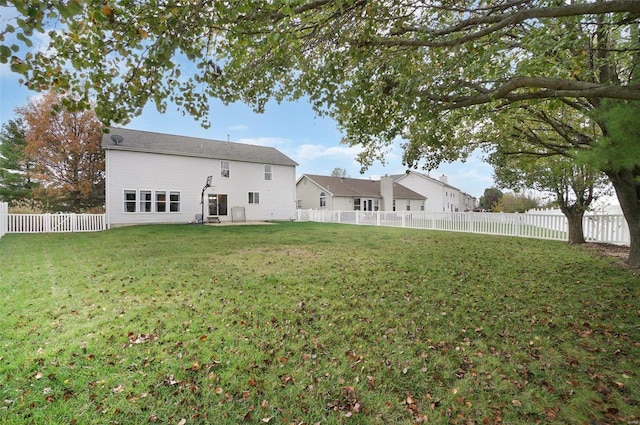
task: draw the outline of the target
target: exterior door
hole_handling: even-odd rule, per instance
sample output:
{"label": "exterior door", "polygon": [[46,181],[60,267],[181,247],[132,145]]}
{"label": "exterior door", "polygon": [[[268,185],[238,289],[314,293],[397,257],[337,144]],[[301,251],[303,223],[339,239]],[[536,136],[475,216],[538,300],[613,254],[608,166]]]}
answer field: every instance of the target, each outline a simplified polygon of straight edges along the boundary
{"label": "exterior door", "polygon": [[228,214],[227,201],[227,194],[208,194],[208,216],[225,216]]}

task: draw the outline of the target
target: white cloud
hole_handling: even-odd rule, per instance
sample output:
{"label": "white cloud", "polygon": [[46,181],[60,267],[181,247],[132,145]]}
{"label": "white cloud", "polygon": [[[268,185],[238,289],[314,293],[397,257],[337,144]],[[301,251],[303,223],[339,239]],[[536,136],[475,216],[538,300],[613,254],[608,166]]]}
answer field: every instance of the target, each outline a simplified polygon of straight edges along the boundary
{"label": "white cloud", "polygon": [[327,146],[315,144],[303,144],[298,146],[295,154],[295,158],[300,161],[310,161],[322,159],[345,160],[353,160],[360,150],[356,147],[340,146]]}
{"label": "white cloud", "polygon": [[278,137],[259,137],[255,138],[248,138],[238,139],[234,142],[254,145],[265,146],[281,148],[285,148],[290,145],[291,145],[291,141],[287,139]]}
{"label": "white cloud", "polygon": [[238,131],[240,132],[249,130],[249,128],[247,125],[241,124],[240,125],[236,125],[230,126],[227,127],[227,130],[231,132],[232,131]]}

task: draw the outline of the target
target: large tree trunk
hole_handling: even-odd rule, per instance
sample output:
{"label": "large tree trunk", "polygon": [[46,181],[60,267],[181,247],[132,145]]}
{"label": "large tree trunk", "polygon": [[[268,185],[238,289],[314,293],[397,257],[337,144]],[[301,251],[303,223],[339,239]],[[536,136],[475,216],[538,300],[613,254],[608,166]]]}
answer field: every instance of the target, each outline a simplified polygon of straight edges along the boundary
{"label": "large tree trunk", "polygon": [[640,182],[636,179],[640,178],[640,167],[636,167],[636,170],[631,170],[625,169],[617,171],[608,171],[606,173],[614,187],[622,210],[629,227],[630,235],[630,251],[627,263],[633,267],[640,268]]}
{"label": "large tree trunk", "polygon": [[560,208],[567,219],[568,223],[568,244],[584,244],[585,242],[583,228],[583,222],[584,210],[581,208]]}

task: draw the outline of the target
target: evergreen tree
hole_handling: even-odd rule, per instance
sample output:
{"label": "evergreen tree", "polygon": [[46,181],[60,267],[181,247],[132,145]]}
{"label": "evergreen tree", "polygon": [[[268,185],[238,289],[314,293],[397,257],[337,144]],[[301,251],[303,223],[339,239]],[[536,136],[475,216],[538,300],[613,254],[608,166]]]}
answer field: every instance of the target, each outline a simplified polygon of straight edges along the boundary
{"label": "evergreen tree", "polygon": [[0,200],[13,205],[22,200],[32,200],[32,189],[37,185],[29,179],[29,170],[33,165],[28,160],[24,152],[26,141],[25,135],[26,133],[24,125],[21,119],[11,120],[3,125],[0,131]]}

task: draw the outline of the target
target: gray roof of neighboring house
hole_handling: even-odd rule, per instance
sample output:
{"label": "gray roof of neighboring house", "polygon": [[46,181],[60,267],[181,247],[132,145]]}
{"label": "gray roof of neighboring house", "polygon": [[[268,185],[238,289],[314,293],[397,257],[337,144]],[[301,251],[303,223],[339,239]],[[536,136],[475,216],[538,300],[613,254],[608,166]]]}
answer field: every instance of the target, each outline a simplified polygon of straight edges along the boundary
{"label": "gray roof of neighboring house", "polygon": [[[289,166],[297,166],[297,163],[273,147],[253,145],[182,136],[112,127],[109,133],[103,136],[102,145],[104,149],[186,156],[209,158],[226,160]],[[116,144],[111,137],[115,135],[122,136],[122,141]]]}
{"label": "gray roof of neighboring house", "polygon": [[[305,174],[301,178],[306,177],[335,196],[354,197],[362,197],[381,198],[380,185],[380,180],[357,179]],[[393,186],[394,193],[393,197],[397,199],[425,199],[423,196],[399,184],[394,182]]]}

